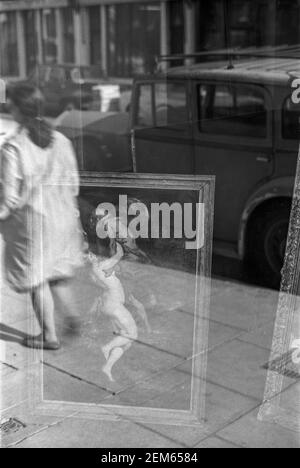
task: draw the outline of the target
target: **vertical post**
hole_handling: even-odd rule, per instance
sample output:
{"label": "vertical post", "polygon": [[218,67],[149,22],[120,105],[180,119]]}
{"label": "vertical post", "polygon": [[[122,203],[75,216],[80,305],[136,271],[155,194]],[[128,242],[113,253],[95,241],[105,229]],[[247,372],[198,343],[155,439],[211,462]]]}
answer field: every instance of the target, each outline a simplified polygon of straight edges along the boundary
{"label": "vertical post", "polygon": [[19,75],[22,79],[26,77],[26,40],[25,36],[24,19],[21,11],[17,11],[16,13],[17,29],[17,39],[18,57],[19,71]]}
{"label": "vertical post", "polygon": [[64,53],[64,42],[63,23],[62,12],[60,8],[56,8],[55,13],[56,29],[57,39],[56,37],[57,51],[57,59],[58,63],[63,63]]}
{"label": "vertical post", "polygon": [[101,56],[102,70],[105,76],[106,75],[108,74],[108,65],[107,44],[107,32],[108,34],[107,27],[106,5],[101,5],[100,8],[100,17],[101,45],[100,43],[101,51]]}
{"label": "vertical post", "polygon": [[90,61],[90,47],[89,45],[90,31],[88,14],[88,10],[86,8],[82,8],[74,11],[74,23],[75,45],[75,60],[77,64],[84,65],[89,65]]}
{"label": "vertical post", "polygon": [[228,52],[228,69],[231,70],[234,68],[233,61],[232,49],[231,44],[231,17],[230,12],[229,1],[227,0],[223,0],[224,16],[224,21],[225,25],[224,29],[225,33],[225,46]]}
{"label": "vertical post", "polygon": [[[184,1],[184,6],[185,36],[184,53],[188,55],[195,53],[196,45],[196,33],[195,4],[192,0]],[[187,66],[193,64],[195,60],[192,58],[187,58],[185,62]]]}
{"label": "vertical post", "polygon": [[81,23],[80,10],[75,10],[73,11],[74,19],[74,37],[75,57],[75,63],[81,65],[82,63],[82,32]]}
{"label": "vertical post", "polygon": [[90,65],[90,23],[89,19],[88,8],[82,8],[81,11],[81,24],[82,36],[81,34],[82,40],[82,47],[83,53],[82,55],[83,65]]}
{"label": "vertical post", "polygon": [[276,31],[277,9],[276,2],[270,1],[272,2],[268,2],[268,16],[267,14],[268,21],[266,27],[267,25],[267,39],[268,45],[275,46],[276,44]]}
{"label": "vertical post", "polygon": [[[163,0],[161,3],[160,25],[161,33],[160,31],[161,37],[161,43],[160,52],[162,56],[165,56],[169,54],[169,30],[168,11],[168,7],[167,2]],[[166,62],[162,62],[161,66],[160,66],[162,70],[167,70],[165,69],[169,66]]]}
{"label": "vertical post", "polygon": [[37,42],[37,60],[39,64],[43,63],[43,41],[42,34],[41,15],[41,10],[36,10],[35,15],[36,28]]}

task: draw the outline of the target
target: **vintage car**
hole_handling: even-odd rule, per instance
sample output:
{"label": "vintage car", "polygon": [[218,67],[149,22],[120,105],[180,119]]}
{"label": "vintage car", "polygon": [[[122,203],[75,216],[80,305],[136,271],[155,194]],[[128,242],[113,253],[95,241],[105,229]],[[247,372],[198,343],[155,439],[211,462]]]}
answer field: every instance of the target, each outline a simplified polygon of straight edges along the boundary
{"label": "vintage car", "polygon": [[91,115],[88,111],[83,117],[84,122],[83,129],[70,124],[72,113],[61,124],[61,130],[76,142],[81,171],[133,171],[144,173],[216,175],[214,246],[215,253],[251,262],[265,283],[271,286],[278,286],[284,257],[297,158],[299,134],[299,109],[291,103],[291,77],[300,75],[300,61],[293,57],[252,57],[242,56],[229,67],[227,61],[218,60],[182,66],[135,80],[130,112],[121,114]]}

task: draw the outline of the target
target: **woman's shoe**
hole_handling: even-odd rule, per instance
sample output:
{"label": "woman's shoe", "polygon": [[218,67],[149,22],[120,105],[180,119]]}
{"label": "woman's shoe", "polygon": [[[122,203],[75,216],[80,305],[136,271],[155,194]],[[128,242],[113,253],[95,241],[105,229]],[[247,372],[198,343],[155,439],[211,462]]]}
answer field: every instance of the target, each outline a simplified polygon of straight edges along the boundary
{"label": "woman's shoe", "polygon": [[34,349],[41,349],[45,350],[56,351],[60,349],[61,347],[60,343],[58,341],[54,341],[52,342],[44,340],[42,335],[38,335],[40,336],[34,336],[30,337],[30,336],[24,339],[23,344],[26,347]]}

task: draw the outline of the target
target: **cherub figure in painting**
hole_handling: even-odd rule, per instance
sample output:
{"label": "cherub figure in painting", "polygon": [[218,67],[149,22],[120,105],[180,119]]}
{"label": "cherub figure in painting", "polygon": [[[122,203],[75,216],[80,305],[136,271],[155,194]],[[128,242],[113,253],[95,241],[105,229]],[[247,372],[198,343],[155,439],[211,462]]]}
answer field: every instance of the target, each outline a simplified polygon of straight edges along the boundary
{"label": "cherub figure in painting", "polygon": [[[121,218],[112,216],[101,209],[97,209],[95,214],[98,225],[107,232],[107,236],[110,241],[110,249],[111,253],[115,252],[117,245],[121,246],[124,252],[124,256],[128,261],[137,263],[138,262],[151,264],[152,262],[148,255],[139,248],[134,237],[131,233],[129,228],[124,225]],[[124,288],[126,291],[125,297],[129,306],[134,308],[136,313],[143,323],[148,333],[152,331],[151,327],[145,307],[141,301],[136,296],[136,295],[128,285],[129,281],[125,281],[126,287]],[[129,273],[120,267],[120,273],[124,278],[128,276]],[[98,243],[101,243],[100,238]]]}
{"label": "cherub figure in painting", "polygon": [[113,367],[130,348],[138,336],[138,331],[136,323],[130,312],[125,305],[125,293],[121,282],[116,275],[116,268],[124,254],[123,248],[117,242],[116,247],[116,253],[111,257],[107,259],[102,259],[91,253],[89,254],[89,258],[92,264],[94,277],[104,291],[101,297],[101,309],[104,314],[111,319],[114,331],[117,336],[108,343],[102,347],[106,362],[102,369],[111,382],[115,381],[112,375]]}

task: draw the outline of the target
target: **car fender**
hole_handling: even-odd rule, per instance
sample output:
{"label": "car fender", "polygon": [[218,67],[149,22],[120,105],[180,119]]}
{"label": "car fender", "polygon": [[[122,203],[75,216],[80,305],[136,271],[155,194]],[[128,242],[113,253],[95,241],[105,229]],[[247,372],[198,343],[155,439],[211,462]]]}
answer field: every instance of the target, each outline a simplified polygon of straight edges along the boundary
{"label": "car fender", "polygon": [[288,198],[292,199],[294,187],[295,178],[290,176],[274,179],[259,187],[251,196],[248,200],[245,206],[241,219],[239,232],[238,251],[239,256],[242,260],[245,256],[246,248],[246,235],[249,219],[255,210],[266,201],[278,198]]}

